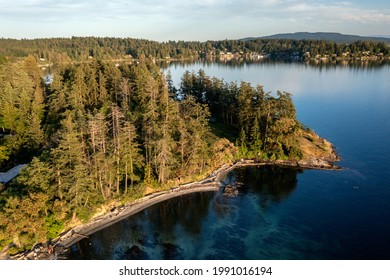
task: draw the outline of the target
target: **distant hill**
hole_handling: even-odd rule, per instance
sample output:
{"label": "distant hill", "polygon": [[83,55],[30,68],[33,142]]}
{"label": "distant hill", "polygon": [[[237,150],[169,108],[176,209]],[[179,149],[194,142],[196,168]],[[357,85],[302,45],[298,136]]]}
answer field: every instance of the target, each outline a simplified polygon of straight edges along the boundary
{"label": "distant hill", "polygon": [[240,39],[244,41],[259,39],[281,39],[304,40],[320,40],[333,41],[339,43],[348,43],[358,41],[366,41],[383,42],[390,43],[390,38],[378,37],[367,37],[355,35],[347,35],[339,33],[325,32],[317,32],[313,33],[307,32],[296,32],[298,33],[293,33],[277,34],[268,36],[258,37],[251,37]]}

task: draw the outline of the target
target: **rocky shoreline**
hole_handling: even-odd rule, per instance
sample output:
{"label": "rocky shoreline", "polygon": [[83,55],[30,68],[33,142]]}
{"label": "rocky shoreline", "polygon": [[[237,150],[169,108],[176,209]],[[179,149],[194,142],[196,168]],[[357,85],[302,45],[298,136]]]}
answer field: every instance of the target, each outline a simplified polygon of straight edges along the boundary
{"label": "rocky shoreline", "polygon": [[0,255],[0,259],[8,259],[29,260],[38,259],[42,260],[59,259],[66,259],[66,253],[69,247],[84,238],[88,238],[88,236],[119,221],[137,213],[155,204],[179,196],[196,192],[218,191],[224,186],[223,179],[226,174],[236,168],[247,166],[263,166],[268,165],[283,166],[295,168],[306,169],[337,170],[342,168],[334,164],[340,158],[333,152],[328,158],[318,158],[312,157],[302,160],[274,160],[242,159],[230,164],[225,164],[218,169],[211,173],[211,175],[203,180],[173,187],[171,189],[150,194],[133,202],[120,207],[113,208],[109,212],[95,218],[85,224],[79,225],[62,233],[59,237],[46,244],[40,244],[28,251],[11,256],[4,253]]}

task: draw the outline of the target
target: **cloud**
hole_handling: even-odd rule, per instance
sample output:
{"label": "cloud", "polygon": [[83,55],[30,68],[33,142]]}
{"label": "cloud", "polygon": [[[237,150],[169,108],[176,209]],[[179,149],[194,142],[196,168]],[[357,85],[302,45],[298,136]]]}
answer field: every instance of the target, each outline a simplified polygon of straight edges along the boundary
{"label": "cloud", "polygon": [[356,11],[353,13],[342,13],[340,14],[340,18],[345,21],[353,22],[368,23],[375,23],[390,24],[390,15],[389,13],[385,13],[381,11],[371,10],[368,11]]}
{"label": "cloud", "polygon": [[367,9],[362,8],[349,2],[337,2],[329,4],[326,4],[321,1],[296,1],[286,5],[282,10],[282,13],[289,14],[290,17],[300,18],[309,16],[319,21],[329,21],[357,23],[377,23],[390,24],[390,9],[385,10]]}
{"label": "cloud", "polygon": [[[341,32],[347,29],[351,30],[367,26],[374,26],[386,30],[390,29],[390,8],[381,9],[375,5],[376,1],[366,2],[363,7],[357,2],[314,0],[214,0],[168,0],[164,1],[156,0],[29,0],[0,0],[0,25],[8,27],[10,22],[24,26],[25,31],[39,25],[45,25],[60,26],[67,29],[68,33],[76,33],[80,30],[85,30],[85,33],[93,34],[105,32],[107,36],[122,34],[119,29],[131,28],[133,32],[141,33],[151,37],[164,36],[191,36],[197,38],[213,38],[216,33],[223,37],[233,37],[240,34],[254,35],[269,34],[273,32],[311,31],[329,31],[330,27]],[[1,36],[12,31],[0,31]],[[19,32],[24,32],[21,26]],[[353,33],[359,33],[360,29]]]}
{"label": "cloud", "polygon": [[365,22],[375,22],[382,21],[389,22],[390,10],[364,9],[350,2],[339,2],[300,0],[243,0],[239,1],[227,0],[201,0],[195,1],[183,0],[179,1],[137,0],[76,0],[16,0],[8,1],[0,0],[0,14],[2,18],[22,20],[48,20],[52,19],[59,20],[71,17],[80,19],[87,18],[116,18],[123,19],[131,17],[142,17],[155,16],[167,18],[172,18],[184,16],[191,18],[213,19],[218,20],[236,17],[252,19],[264,16],[272,16],[276,19],[288,17],[298,19],[306,15],[315,16],[319,20],[323,18],[337,20],[343,20]]}

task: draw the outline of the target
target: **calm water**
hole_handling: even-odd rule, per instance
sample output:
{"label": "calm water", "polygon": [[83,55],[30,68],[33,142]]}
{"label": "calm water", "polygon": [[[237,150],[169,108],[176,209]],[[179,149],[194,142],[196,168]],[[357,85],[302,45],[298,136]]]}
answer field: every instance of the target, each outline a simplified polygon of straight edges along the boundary
{"label": "calm water", "polygon": [[390,67],[314,67],[297,64],[276,63],[250,64],[236,66],[196,63],[187,66],[173,65],[169,66],[174,82],[179,84],[181,75],[186,69],[197,71],[202,67],[207,75],[222,78],[226,81],[248,81],[254,84],[263,84],[266,91],[282,90],[292,93],[297,109],[299,120],[333,143],[342,158],[343,171],[320,171],[310,170],[300,171],[292,169],[271,167],[238,169],[227,176],[226,181],[236,181],[244,183],[237,197],[224,197],[217,193],[205,193],[193,194],[163,202],[97,233],[73,246],[69,258],[80,259],[390,259],[390,145]]}

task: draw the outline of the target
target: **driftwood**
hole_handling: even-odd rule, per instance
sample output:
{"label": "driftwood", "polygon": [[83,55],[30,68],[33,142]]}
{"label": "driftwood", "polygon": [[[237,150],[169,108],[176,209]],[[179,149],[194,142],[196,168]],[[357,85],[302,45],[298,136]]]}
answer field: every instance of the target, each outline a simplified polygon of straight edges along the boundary
{"label": "driftwood", "polygon": [[[71,236],[75,235],[83,238],[89,238],[89,236],[79,233],[72,231],[72,232]],[[59,239],[58,243],[60,241]]]}

